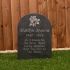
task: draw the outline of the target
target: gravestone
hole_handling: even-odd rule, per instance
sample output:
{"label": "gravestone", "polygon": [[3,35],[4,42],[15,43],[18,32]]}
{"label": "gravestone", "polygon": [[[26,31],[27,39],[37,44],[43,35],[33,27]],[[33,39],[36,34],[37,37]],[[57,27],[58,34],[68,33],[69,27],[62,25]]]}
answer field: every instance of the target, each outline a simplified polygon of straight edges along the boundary
{"label": "gravestone", "polygon": [[51,51],[52,53],[51,48],[51,40],[52,30],[51,25],[48,19],[48,18],[45,17],[45,16],[38,14],[30,14],[28,15],[27,15],[22,18],[21,19],[18,26],[18,57],[19,59],[28,58],[38,58],[51,57]]}

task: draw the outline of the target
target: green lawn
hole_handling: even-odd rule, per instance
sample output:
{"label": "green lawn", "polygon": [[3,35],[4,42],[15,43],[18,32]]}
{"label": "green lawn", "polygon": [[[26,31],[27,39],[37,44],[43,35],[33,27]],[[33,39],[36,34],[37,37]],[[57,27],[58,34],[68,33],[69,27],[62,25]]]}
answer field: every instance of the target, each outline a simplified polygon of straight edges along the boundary
{"label": "green lawn", "polygon": [[70,51],[60,51],[56,52],[53,52],[52,57],[53,58],[47,59],[49,58],[41,59],[43,58],[37,59],[33,59],[19,60],[17,59],[17,55],[15,54],[0,54],[0,70],[70,70]]}

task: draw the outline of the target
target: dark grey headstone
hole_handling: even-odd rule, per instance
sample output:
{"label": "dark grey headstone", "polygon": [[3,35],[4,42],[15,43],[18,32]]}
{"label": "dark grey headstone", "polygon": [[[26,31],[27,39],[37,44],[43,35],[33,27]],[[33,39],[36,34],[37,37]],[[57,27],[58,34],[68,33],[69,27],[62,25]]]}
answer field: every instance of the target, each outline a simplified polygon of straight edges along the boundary
{"label": "dark grey headstone", "polygon": [[41,58],[44,57],[42,58],[47,57],[51,57],[51,40],[52,30],[51,25],[48,19],[42,15],[36,14],[31,14],[24,16],[20,21],[18,27],[18,58],[22,59],[25,58]]}

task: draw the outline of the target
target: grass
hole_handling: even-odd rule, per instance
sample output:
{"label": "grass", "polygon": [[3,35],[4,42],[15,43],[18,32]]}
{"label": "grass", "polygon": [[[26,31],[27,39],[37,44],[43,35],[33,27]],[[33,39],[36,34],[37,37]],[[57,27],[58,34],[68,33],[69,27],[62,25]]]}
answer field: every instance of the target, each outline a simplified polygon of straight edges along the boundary
{"label": "grass", "polygon": [[18,61],[17,56],[14,52],[14,54],[7,53],[9,54],[0,54],[0,70],[70,70],[70,51],[56,51],[58,52],[53,52],[52,57],[52,58],[47,59],[49,58],[41,59],[43,58],[37,59],[27,59],[19,60]]}

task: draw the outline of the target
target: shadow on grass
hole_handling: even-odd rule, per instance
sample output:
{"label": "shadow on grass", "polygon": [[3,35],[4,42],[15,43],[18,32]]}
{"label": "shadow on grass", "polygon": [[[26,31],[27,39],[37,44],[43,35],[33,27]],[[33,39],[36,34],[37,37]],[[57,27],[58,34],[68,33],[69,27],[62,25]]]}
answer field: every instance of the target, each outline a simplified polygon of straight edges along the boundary
{"label": "shadow on grass", "polygon": [[15,53],[1,53],[0,56],[0,60],[16,60],[17,58],[17,54]]}
{"label": "shadow on grass", "polygon": [[[64,58],[69,57],[70,59],[69,54],[70,56],[70,51],[55,51],[57,52],[52,52],[52,54],[51,58],[32,58],[33,60],[36,59],[48,59],[46,60],[50,59],[48,60],[58,59],[59,57]],[[1,53],[0,56],[0,60],[31,60],[31,58],[23,59],[18,59],[17,57],[17,53]]]}
{"label": "shadow on grass", "polygon": [[70,51],[56,51],[58,52],[54,52],[53,51],[52,56],[51,58],[38,58],[28,59],[18,60],[17,57],[17,53],[11,53],[13,54],[9,53],[5,54],[0,54],[0,70],[10,70],[8,69],[13,70],[21,70],[19,69],[24,70],[48,70],[46,69],[51,70],[67,70],[65,69],[70,70]]}

